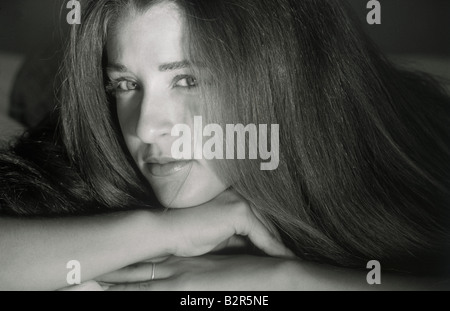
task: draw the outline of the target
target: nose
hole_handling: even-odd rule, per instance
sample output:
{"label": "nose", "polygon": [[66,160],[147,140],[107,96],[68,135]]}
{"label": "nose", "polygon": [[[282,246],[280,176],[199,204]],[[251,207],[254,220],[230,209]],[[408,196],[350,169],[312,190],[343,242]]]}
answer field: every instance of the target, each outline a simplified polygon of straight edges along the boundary
{"label": "nose", "polygon": [[138,120],[136,127],[136,134],[141,141],[147,144],[155,144],[163,140],[171,137],[171,130],[174,125],[174,114],[169,99],[149,92],[149,93],[143,95]]}

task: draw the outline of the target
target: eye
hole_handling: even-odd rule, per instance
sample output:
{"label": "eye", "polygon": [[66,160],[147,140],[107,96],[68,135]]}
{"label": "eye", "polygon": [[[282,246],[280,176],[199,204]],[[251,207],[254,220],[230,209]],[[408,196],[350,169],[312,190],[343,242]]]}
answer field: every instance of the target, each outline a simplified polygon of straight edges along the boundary
{"label": "eye", "polygon": [[175,77],[174,81],[175,81],[174,85],[175,87],[179,87],[188,88],[188,89],[197,87],[198,85],[197,79],[195,77],[188,75],[183,75]]}
{"label": "eye", "polygon": [[127,91],[136,90],[138,87],[137,83],[130,81],[122,80],[124,81],[121,81],[117,82],[116,87],[117,90],[122,91]]}
{"label": "eye", "polygon": [[139,87],[138,83],[131,81],[133,80],[119,79],[110,79],[107,83],[105,87],[105,88],[108,93],[117,95],[119,93],[123,93],[136,90],[140,88]]}

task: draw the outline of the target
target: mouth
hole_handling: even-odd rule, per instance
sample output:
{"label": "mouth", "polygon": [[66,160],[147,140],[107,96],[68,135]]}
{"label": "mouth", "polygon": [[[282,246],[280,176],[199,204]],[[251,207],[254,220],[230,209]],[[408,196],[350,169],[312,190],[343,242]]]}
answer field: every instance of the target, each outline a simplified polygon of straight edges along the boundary
{"label": "mouth", "polygon": [[184,171],[190,167],[193,161],[191,160],[186,161],[182,161],[171,159],[158,159],[154,160],[146,161],[146,166],[151,175],[158,177],[166,177],[174,175],[180,173]]}

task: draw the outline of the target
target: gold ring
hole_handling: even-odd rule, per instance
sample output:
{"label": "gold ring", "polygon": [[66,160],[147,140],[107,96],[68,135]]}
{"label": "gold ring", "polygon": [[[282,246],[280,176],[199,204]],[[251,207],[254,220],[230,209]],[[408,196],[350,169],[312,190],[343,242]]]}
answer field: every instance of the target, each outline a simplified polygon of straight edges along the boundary
{"label": "gold ring", "polygon": [[152,263],[152,273],[151,280],[153,281],[155,278],[156,264],[154,263]]}

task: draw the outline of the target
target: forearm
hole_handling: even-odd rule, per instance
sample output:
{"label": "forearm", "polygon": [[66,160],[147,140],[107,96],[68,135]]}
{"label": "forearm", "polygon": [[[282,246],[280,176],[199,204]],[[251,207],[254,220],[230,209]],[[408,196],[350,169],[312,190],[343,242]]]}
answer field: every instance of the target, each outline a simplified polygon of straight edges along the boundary
{"label": "forearm", "polygon": [[282,267],[278,276],[279,284],[282,290],[292,290],[299,291],[303,290],[312,291],[349,291],[382,290],[386,291],[399,290],[413,291],[434,290],[450,290],[450,280],[443,278],[427,277],[409,276],[390,273],[381,271],[381,284],[369,285],[366,278],[370,270],[363,271],[352,269],[340,268],[327,265],[320,265],[315,263],[295,261],[287,261]]}
{"label": "forearm", "polygon": [[0,290],[53,290],[68,286],[66,279],[69,270],[66,266],[69,261],[76,260],[81,263],[81,275],[82,281],[89,280],[103,274],[146,259],[167,255],[167,249],[164,240],[164,232],[158,214],[142,211],[88,217],[81,217],[54,219],[42,219],[38,220],[22,219],[0,218]]}

